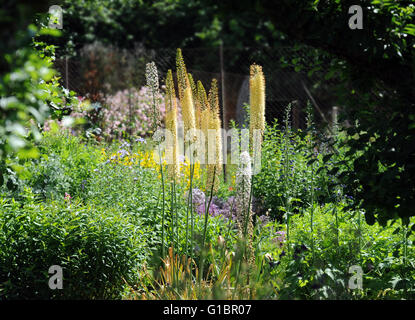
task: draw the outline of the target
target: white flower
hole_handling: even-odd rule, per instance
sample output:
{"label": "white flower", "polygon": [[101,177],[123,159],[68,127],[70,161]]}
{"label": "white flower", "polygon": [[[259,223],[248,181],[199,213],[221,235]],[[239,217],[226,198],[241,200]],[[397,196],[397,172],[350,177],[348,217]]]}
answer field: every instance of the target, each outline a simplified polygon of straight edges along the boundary
{"label": "white flower", "polygon": [[249,201],[251,185],[251,177],[252,173],[251,164],[251,158],[248,152],[246,151],[241,153],[239,166],[236,175],[236,206],[237,218],[241,224],[246,213],[251,211]]}
{"label": "white flower", "polygon": [[147,85],[154,95],[158,94],[159,88],[159,82],[157,68],[154,62],[151,62],[146,64],[146,79]]}

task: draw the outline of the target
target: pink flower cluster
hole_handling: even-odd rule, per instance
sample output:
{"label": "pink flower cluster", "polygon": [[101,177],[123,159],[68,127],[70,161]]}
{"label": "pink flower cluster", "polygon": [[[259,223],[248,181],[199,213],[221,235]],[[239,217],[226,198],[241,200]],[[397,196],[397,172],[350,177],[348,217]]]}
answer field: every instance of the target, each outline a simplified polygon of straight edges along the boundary
{"label": "pink flower cluster", "polygon": [[[130,133],[137,136],[145,136],[149,134],[153,121],[152,117],[153,99],[151,91],[147,87],[143,87],[139,90],[132,88],[119,91],[115,94],[106,98],[104,107],[102,111],[102,129],[104,134],[113,137],[119,137],[123,135],[123,133]],[[156,102],[158,106],[161,119],[161,123],[165,115],[165,109],[164,98],[162,94],[158,94],[156,97]]]}

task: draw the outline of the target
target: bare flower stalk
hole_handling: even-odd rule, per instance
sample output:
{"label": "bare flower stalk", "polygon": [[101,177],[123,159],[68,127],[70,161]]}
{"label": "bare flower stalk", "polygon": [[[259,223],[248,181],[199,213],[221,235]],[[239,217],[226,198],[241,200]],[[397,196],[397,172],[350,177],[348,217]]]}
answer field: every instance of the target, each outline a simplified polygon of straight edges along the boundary
{"label": "bare flower stalk", "polygon": [[[188,144],[189,152],[190,151],[190,143],[197,141],[197,137],[188,135],[189,130],[196,130],[196,122],[192,88],[183,58],[181,49],[177,49],[176,62],[179,97],[182,108],[182,115],[184,126],[184,134],[185,140]],[[190,209],[191,221],[190,251],[193,250],[194,226],[194,215],[192,195],[193,193],[194,159],[193,160],[194,155],[190,152],[189,153],[190,175],[190,184],[186,217],[186,249],[187,251],[188,241],[189,217],[189,211]]]}
{"label": "bare flower stalk", "polygon": [[[151,90],[153,99],[153,111],[152,115],[153,119],[153,133],[155,133],[160,123],[158,105],[156,97],[159,92],[159,85],[158,74],[156,66],[154,62],[146,64],[146,73],[147,87]],[[161,253],[164,258],[164,233],[165,225],[164,227],[165,221],[165,188],[164,173],[162,159],[161,155],[160,144],[158,144],[158,151],[160,162],[160,168],[162,187],[162,244]]]}
{"label": "bare flower stalk", "polygon": [[[312,260],[314,264],[315,258],[314,234],[314,201],[315,203],[314,194],[314,178],[315,180],[314,173],[314,164],[312,163],[310,164],[311,176],[311,183],[310,202],[311,206],[310,219],[310,230],[311,240]],[[309,150],[312,155],[314,154],[313,149],[313,134],[314,126],[312,113],[310,108],[308,108],[307,113],[307,128],[310,132],[309,134],[309,138],[307,142]],[[338,225],[337,208],[337,204],[335,209],[336,219],[337,243],[337,252],[339,249],[339,240]],[[288,128],[288,120],[286,126]],[[309,104],[308,107],[312,107]],[[290,238],[287,236],[288,240]],[[287,117],[288,119],[288,114]],[[336,197],[337,199],[337,194]]]}
{"label": "bare flower stalk", "polygon": [[175,92],[172,71],[168,70],[166,81],[166,95],[165,100],[166,110],[165,125],[167,132],[166,160],[167,164],[167,171],[171,186],[171,210],[172,232],[172,237],[174,237],[174,232],[176,232],[176,247],[179,246],[178,216],[176,202],[176,180],[179,176],[180,172],[179,167],[179,160],[177,134],[177,108]]}
{"label": "bare flower stalk", "polygon": [[248,247],[252,252],[252,245],[253,229],[252,216],[251,193],[251,179],[252,175],[251,160],[250,154],[246,151],[241,153],[240,159],[240,163],[236,175],[236,196],[235,200],[236,204],[237,219],[237,223],[240,236],[244,242],[248,240]]}
{"label": "bare flower stalk", "polygon": [[247,272],[243,272],[247,277],[247,281],[249,284],[249,278],[255,266],[255,255],[253,247],[253,230],[251,201],[252,193],[252,177],[251,158],[248,151],[246,151],[241,153],[239,165],[236,175],[236,195],[235,199],[236,207],[237,223],[240,242],[239,243],[242,254],[237,265],[237,276],[236,280],[238,285],[241,279],[241,268],[244,264],[248,267]]}

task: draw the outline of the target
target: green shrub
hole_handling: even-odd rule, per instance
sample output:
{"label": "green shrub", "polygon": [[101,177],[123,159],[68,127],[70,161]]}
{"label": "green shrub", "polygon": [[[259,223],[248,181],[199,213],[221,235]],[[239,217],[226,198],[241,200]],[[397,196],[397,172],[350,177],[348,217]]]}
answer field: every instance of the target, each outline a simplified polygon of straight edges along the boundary
{"label": "green shrub", "polygon": [[[141,263],[146,259],[148,251],[145,247],[145,228],[139,225],[134,225],[114,211],[106,210],[96,206],[84,206],[78,203],[72,203],[69,199],[61,202],[35,203],[33,194],[26,192],[24,205],[11,200],[1,199],[0,214],[0,297],[7,299],[98,299],[120,297],[125,280],[131,281]],[[63,269],[63,290],[51,290],[48,285],[48,270],[51,265],[60,265]]]}
{"label": "green shrub", "polygon": [[67,193],[74,197],[83,197],[87,189],[90,179],[91,174],[98,164],[100,157],[98,148],[84,142],[79,138],[72,135],[67,132],[44,132],[43,139],[39,147],[42,153],[39,159],[26,162],[25,167],[25,172],[22,176],[22,184],[31,187],[35,193],[41,195],[46,199],[62,199]]}
{"label": "green shrub", "polygon": [[313,173],[309,164],[311,152],[306,140],[291,130],[280,130],[276,122],[271,126],[267,126],[262,149],[261,170],[254,178],[254,195],[257,199],[257,204],[261,214],[263,214],[270,209],[272,218],[277,218],[281,220],[282,214],[291,208],[297,212],[301,207],[305,207],[309,204],[311,197],[312,187],[315,199],[319,199],[323,202],[328,201],[327,186],[327,176],[322,174],[318,175],[315,173],[321,165],[321,155],[317,155]]}
{"label": "green shrub", "polygon": [[[283,281],[279,291],[279,297],[283,299],[354,299],[413,298],[415,292],[413,284],[415,280],[415,252],[411,247],[407,253],[405,262],[403,258],[403,246],[401,230],[396,223],[384,228],[377,224],[370,226],[365,222],[363,212],[346,211],[344,202],[337,204],[315,205],[313,211],[313,233],[311,233],[311,207],[295,215],[291,218],[291,233],[290,238],[291,254],[284,255],[277,272]],[[361,266],[363,273],[362,290],[350,290],[348,284],[350,277],[349,268],[354,265]],[[408,245],[414,240],[414,235],[408,235]]]}

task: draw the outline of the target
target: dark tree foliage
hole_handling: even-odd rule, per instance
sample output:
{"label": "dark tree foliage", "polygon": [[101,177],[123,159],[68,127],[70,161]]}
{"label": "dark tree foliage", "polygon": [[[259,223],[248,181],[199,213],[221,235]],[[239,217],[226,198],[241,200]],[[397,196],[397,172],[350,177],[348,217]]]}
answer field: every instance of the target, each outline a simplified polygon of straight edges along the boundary
{"label": "dark tree foliage", "polygon": [[[224,3],[221,8],[224,17],[230,12],[235,15],[235,7],[242,11],[254,10],[260,15],[268,17],[276,28],[301,43],[313,46],[333,55],[338,59],[338,63],[332,65],[332,74],[339,73],[343,90],[351,93],[343,103],[347,107],[345,116],[356,125],[348,129],[349,137],[347,143],[350,149],[345,160],[351,165],[339,175],[349,192],[355,196],[355,203],[366,210],[366,218],[369,223],[373,223],[377,220],[381,223],[400,217],[405,221],[415,214],[415,82],[415,25],[413,24],[415,12],[413,1],[385,1],[289,0],[271,1],[259,0],[254,2],[248,1],[233,1]],[[351,16],[348,12],[349,6],[359,4],[363,9],[363,30],[353,30],[348,27],[348,21]]]}
{"label": "dark tree foliage", "polygon": [[34,142],[40,139],[39,127],[49,114],[56,115],[48,109],[54,105],[57,109],[56,114],[61,111],[58,107],[69,101],[69,94],[63,93],[56,79],[52,63],[53,59],[54,47],[40,41],[35,40],[35,36],[50,37],[58,35],[57,30],[35,27],[36,16],[42,17],[46,21],[49,6],[54,3],[50,1],[39,1],[35,3],[28,1],[7,1],[0,3],[0,187],[5,181],[10,189],[13,185],[12,177],[19,169],[18,161],[25,158],[33,158],[39,156]]}
{"label": "dark tree foliage", "polygon": [[107,45],[112,45],[122,48],[131,49],[138,45],[142,45],[147,48],[208,47],[218,47],[220,39],[229,47],[241,48],[245,46],[264,45],[274,43],[279,34],[268,19],[262,19],[253,11],[238,12],[237,14],[230,14],[226,20],[218,19],[218,4],[199,0],[185,1],[167,0],[145,1],[119,0],[92,0],[88,1],[74,0],[64,0],[61,5],[64,11],[64,22],[63,35],[56,43],[60,45],[62,53],[75,54],[83,45],[97,41]]}
{"label": "dark tree foliage", "polygon": [[34,16],[38,13],[47,13],[49,6],[60,1],[44,0],[35,1],[27,0],[16,1],[14,0],[3,0],[0,5],[0,72],[1,75],[6,71],[10,71],[10,66],[5,59],[4,54],[14,52],[15,50],[23,45],[30,45],[31,41],[31,38],[24,35],[29,24],[34,22]]}

